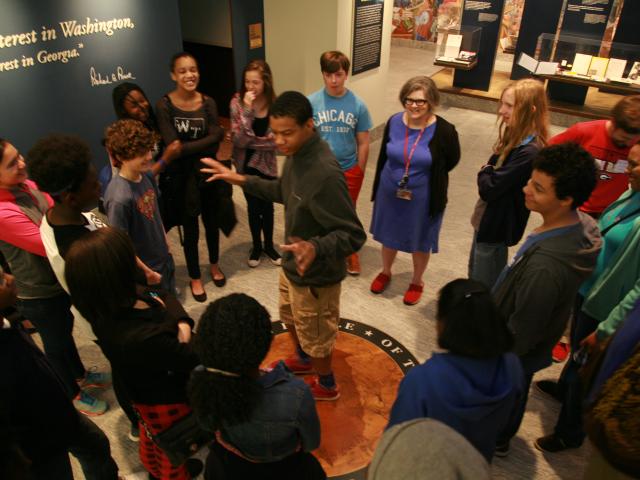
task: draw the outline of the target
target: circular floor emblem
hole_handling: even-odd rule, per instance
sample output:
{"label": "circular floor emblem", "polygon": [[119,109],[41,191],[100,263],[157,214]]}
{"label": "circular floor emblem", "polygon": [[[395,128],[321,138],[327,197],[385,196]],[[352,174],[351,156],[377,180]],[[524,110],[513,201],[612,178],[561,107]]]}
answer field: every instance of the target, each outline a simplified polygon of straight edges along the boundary
{"label": "circular floor emblem", "polygon": [[[383,332],[366,324],[342,318],[339,325],[339,333],[333,356],[333,370],[342,395],[336,402],[316,402],[321,424],[321,445],[314,453],[321,463],[331,480],[365,480],[366,470],[378,442],[388,421],[390,409],[396,396],[398,384],[407,371],[419,362],[402,344]],[[291,355],[294,351],[290,335],[279,335],[287,331],[286,325],[279,321],[273,323],[274,339],[266,363]]]}

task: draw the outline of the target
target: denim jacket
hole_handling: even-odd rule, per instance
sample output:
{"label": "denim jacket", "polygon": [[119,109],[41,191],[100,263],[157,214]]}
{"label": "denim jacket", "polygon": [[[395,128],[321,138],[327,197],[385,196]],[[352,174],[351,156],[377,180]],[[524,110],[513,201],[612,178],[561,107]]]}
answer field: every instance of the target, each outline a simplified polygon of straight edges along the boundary
{"label": "denim jacket", "polygon": [[253,412],[251,419],[244,423],[223,427],[220,432],[224,441],[236,448],[248,459],[258,462],[272,462],[280,460],[300,450],[308,452],[317,448],[320,442],[320,426],[314,399],[309,388],[304,382],[285,370],[281,361],[273,370],[261,376],[258,381],[264,388],[262,400]]}

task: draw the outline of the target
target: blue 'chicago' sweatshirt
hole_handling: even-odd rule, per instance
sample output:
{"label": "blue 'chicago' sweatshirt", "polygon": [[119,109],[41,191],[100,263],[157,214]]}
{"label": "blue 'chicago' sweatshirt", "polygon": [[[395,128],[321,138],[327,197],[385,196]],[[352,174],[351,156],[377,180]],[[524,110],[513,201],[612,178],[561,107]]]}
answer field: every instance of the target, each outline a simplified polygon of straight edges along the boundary
{"label": "blue 'chicago' sweatshirt", "polygon": [[446,353],[434,353],[432,357],[424,363],[411,369],[400,385],[397,398],[392,408],[388,428],[399,423],[421,417],[428,417],[441,421],[460,433],[484,455],[490,463],[496,444],[497,436],[506,424],[523,393],[523,374],[519,359],[511,352],[495,358],[478,359]]}

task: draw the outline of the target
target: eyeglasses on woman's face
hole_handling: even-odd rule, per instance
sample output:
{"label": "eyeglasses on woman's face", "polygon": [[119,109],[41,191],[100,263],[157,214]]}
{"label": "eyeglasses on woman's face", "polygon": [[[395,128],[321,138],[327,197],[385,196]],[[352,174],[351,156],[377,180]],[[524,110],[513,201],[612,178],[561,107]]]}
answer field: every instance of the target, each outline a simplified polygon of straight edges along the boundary
{"label": "eyeglasses on woman's face", "polygon": [[414,105],[418,107],[422,107],[426,105],[428,103],[427,100],[408,97],[404,99],[404,105],[408,107]]}

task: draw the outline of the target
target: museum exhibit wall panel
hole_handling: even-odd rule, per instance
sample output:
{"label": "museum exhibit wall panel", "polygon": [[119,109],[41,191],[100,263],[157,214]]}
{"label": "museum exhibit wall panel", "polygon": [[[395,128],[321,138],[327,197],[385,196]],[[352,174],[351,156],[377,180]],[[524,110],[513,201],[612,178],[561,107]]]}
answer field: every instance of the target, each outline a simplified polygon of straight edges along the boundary
{"label": "museum exhibit wall panel", "polygon": [[[354,24],[354,2],[349,0],[324,0],[320,2],[313,0],[264,0],[266,57],[273,70],[277,91],[296,90],[308,94],[319,89],[323,86],[319,63],[320,54],[327,50],[340,50],[351,57],[352,51],[352,39]],[[384,104],[387,87],[386,83],[388,74],[392,24],[393,0],[384,0],[384,11],[380,62],[380,66],[349,78],[347,85],[364,100],[370,111],[375,126],[386,122]]]}
{"label": "museum exhibit wall panel", "polygon": [[89,142],[98,166],[105,164],[108,158],[100,144],[105,127],[115,119],[111,97],[112,88],[125,80],[140,84],[153,102],[173,86],[168,71],[168,59],[172,53],[182,49],[177,0],[112,0],[108,2],[96,0],[59,0],[55,2],[44,2],[37,0],[5,0],[0,18],[0,88],[2,92],[3,114],[0,120],[0,134],[14,143],[21,151],[26,152],[39,137],[54,132],[77,134]]}

